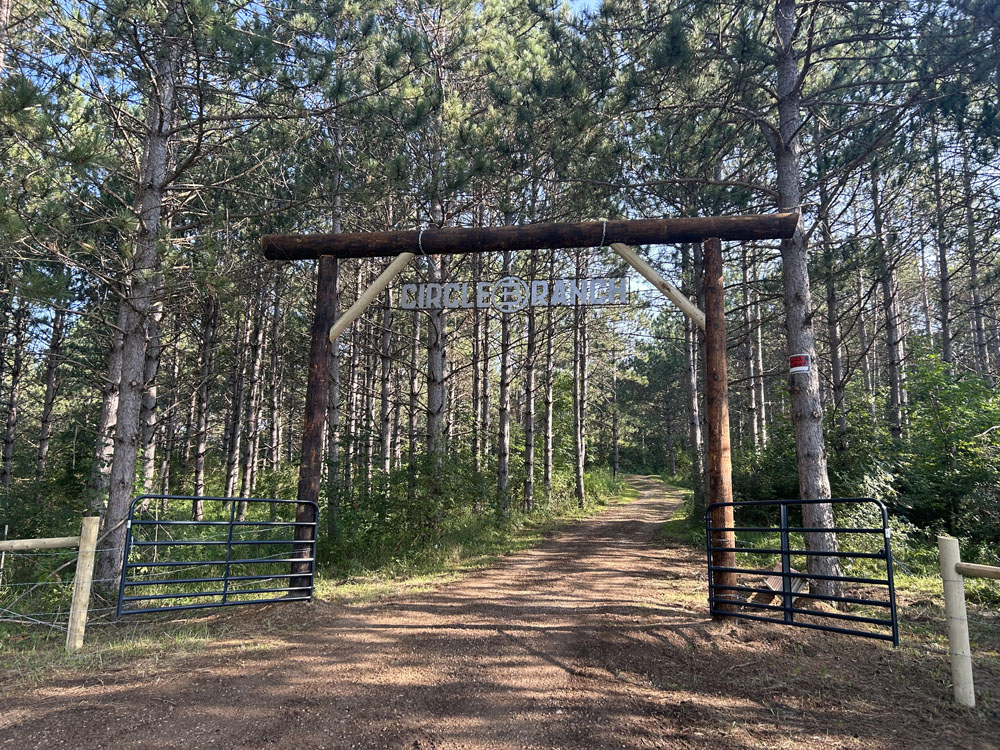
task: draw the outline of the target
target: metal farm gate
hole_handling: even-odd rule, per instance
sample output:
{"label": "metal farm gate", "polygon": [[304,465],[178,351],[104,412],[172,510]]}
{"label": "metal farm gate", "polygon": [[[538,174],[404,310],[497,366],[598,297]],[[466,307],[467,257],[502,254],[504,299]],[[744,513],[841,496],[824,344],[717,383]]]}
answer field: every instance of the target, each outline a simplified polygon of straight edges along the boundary
{"label": "metal farm gate", "polygon": [[[706,533],[708,560],[710,613],[891,641],[898,646],[898,632],[888,514],[883,503],[869,497],[821,500],[788,500],[711,503],[706,510]],[[801,522],[801,505],[832,502],[838,509],[837,527],[830,529],[804,527]],[[835,556],[841,560],[842,576],[803,573],[793,567],[793,562],[804,571],[808,556]],[[838,552],[822,552],[804,549],[804,534],[811,532],[831,532],[837,534]],[[711,509],[732,505],[737,522],[733,527],[712,527]],[[811,593],[808,582],[818,580],[838,581],[841,594]],[[733,547],[713,545],[712,532],[735,532],[737,542]],[[737,566],[717,566],[713,561],[713,552],[734,552]],[[715,584],[715,573],[732,573],[741,576],[735,585]],[[797,511],[792,514],[797,525],[790,525],[790,509]]]}
{"label": "metal farm gate", "polygon": [[[117,616],[274,602],[312,601],[315,565],[316,522],[296,521],[295,511],[300,501],[277,499],[142,495],[131,502],[117,608]],[[195,502],[201,505],[204,520],[190,520]]]}

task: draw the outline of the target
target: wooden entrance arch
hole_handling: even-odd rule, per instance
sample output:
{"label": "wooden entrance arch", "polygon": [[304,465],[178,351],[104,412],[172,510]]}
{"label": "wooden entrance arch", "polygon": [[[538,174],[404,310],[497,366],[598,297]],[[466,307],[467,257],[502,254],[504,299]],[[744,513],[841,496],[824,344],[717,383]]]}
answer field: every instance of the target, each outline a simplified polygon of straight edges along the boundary
{"label": "wooden entrance arch", "polygon": [[[416,256],[514,250],[609,246],[674,302],[705,331],[706,349],[705,383],[708,441],[708,496],[712,502],[732,502],[732,472],[730,446],[723,273],[721,240],[787,239],[794,235],[801,215],[797,211],[763,215],[626,220],[468,228],[451,227],[392,232],[288,235],[266,235],[260,240],[265,257],[271,260],[319,259],[319,264],[299,476],[297,520],[313,523],[319,498],[330,371],[330,345]],[[629,245],[638,244],[668,244],[702,242],[705,250],[704,311],[700,311],[667,281],[661,278]],[[335,301],[338,259],[394,256],[393,261],[348,311],[337,317]],[[735,548],[732,505],[713,509],[711,523],[713,546]],[[297,526],[296,539],[304,543],[296,555],[308,557],[315,526]],[[735,567],[735,552],[713,552],[713,563],[720,567]],[[722,573],[716,583],[720,585],[735,585],[735,573]]]}

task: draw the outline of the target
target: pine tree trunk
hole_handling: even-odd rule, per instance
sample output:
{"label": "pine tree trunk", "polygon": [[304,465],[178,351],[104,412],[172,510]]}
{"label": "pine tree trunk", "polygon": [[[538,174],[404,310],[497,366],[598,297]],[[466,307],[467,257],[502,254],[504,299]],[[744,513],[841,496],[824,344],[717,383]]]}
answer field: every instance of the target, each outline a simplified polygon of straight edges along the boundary
{"label": "pine tree trunk", "polygon": [[[162,302],[158,300],[153,303],[147,322],[147,337],[144,367],[144,388],[141,401],[140,421],[141,427],[140,445],[142,458],[143,494],[152,494],[156,467],[157,402],[158,394],[157,378],[161,354],[161,336]],[[162,286],[162,280],[157,278],[157,287]]]}
{"label": "pine tree trunk", "polygon": [[19,415],[19,399],[23,370],[24,340],[27,326],[28,308],[23,300],[19,305],[14,316],[14,344],[13,359],[8,394],[7,415],[2,450],[2,465],[0,465],[0,487],[8,488],[12,485],[13,469],[13,452]]}
{"label": "pine tree trunk", "polygon": [[175,321],[174,329],[175,335],[173,345],[171,349],[171,370],[170,383],[163,412],[165,421],[164,428],[163,449],[160,453],[160,493],[165,495],[172,494],[172,462],[175,445],[178,401],[178,385],[180,365],[180,358],[178,350],[179,328],[179,321]]}
{"label": "pine tree trunk", "polygon": [[104,519],[105,551],[100,555],[95,578],[107,580],[118,579],[121,570],[125,539],[124,524],[132,497],[139,440],[139,424],[145,359],[147,319],[153,300],[164,198],[170,134],[172,124],[179,49],[173,31],[179,11],[179,4],[171,4],[167,12],[165,31],[155,63],[154,79],[147,94],[146,135],[136,188],[136,202],[138,225],[134,242],[133,268],[125,282],[123,302],[125,309],[122,352],[121,378],[107,512]]}
{"label": "pine tree trunk", "polygon": [[968,143],[963,139],[962,146],[963,168],[963,204],[965,220],[965,236],[966,252],[969,264],[969,289],[972,300],[973,338],[974,346],[974,369],[979,376],[985,379],[992,389],[994,383],[991,371],[990,356],[988,348],[984,311],[984,304],[979,276],[979,262],[977,242],[977,229],[974,210],[974,200]]}
{"label": "pine tree trunk", "polygon": [[[256,473],[259,445],[259,430],[262,395],[261,373],[264,347],[264,302],[261,289],[253,303],[253,328],[250,347],[251,357],[249,369],[249,385],[246,402],[246,429],[244,441],[241,451],[241,468],[240,497],[252,497],[256,478]],[[237,520],[245,520],[246,502],[241,502]]]}
{"label": "pine tree trunk", "polygon": [[[777,102],[779,121],[778,133],[766,131],[776,158],[777,183],[780,209],[797,211],[801,207],[799,131],[801,127],[801,83],[794,43],[797,25],[795,0],[778,0],[776,7],[776,27],[779,44],[777,70]],[[824,439],[818,373],[815,364],[808,372],[791,375],[790,386],[792,417],[795,437],[801,499],[821,499],[830,497],[826,447]],[[812,321],[812,309],[806,237],[801,225],[792,238],[781,241],[782,271],[784,286],[785,316],[788,335],[788,354],[807,354],[812,362],[816,361]],[[832,505],[827,503],[803,505],[803,521],[810,528],[832,528],[834,524]],[[836,537],[831,531],[805,534],[806,549],[817,552],[836,552]],[[837,558],[811,554],[808,567],[810,574],[839,575],[840,567]],[[829,581],[817,581],[815,588],[819,593],[835,593],[838,587]]]}
{"label": "pine tree trunk", "polygon": [[64,336],[65,310],[57,307],[54,311],[53,316],[52,327],[45,367],[45,388],[39,435],[35,482],[42,482],[46,473],[51,428],[53,407],[57,390],[57,370],[61,360],[61,349]]}
{"label": "pine tree trunk", "polygon": [[392,391],[391,387],[392,369],[392,309],[387,292],[383,309],[381,344],[380,350],[381,364],[380,375],[381,379],[380,388],[380,429],[381,469],[386,474],[390,473],[392,455],[390,442],[392,423]]}
{"label": "pine tree trunk", "polygon": [[[446,376],[447,315],[443,308],[429,310],[428,317],[427,413],[427,452],[435,458],[436,467],[440,469],[444,467],[445,436]],[[431,282],[443,284],[447,277],[447,265],[443,256],[428,256],[428,277]]]}
{"label": "pine tree trunk", "polygon": [[410,350],[410,373],[409,384],[407,453],[408,471],[408,499],[411,503],[415,497],[417,472],[417,434],[416,429],[419,406],[419,355],[421,336],[421,314],[413,314],[412,335]]}
{"label": "pine tree trunk", "polygon": [[120,300],[108,359],[107,372],[104,383],[101,414],[96,433],[93,467],[88,489],[89,495],[89,508],[97,515],[103,517],[105,513],[110,475],[111,462],[114,446],[114,433],[117,415],[121,373],[122,341],[121,331],[124,324],[125,302]]}
{"label": "pine tree trunk", "polygon": [[[343,498],[349,499],[353,492],[354,470],[354,461],[358,443],[357,438],[359,429],[358,408],[360,396],[359,392],[360,336],[360,323],[356,322],[353,327],[351,338],[351,351],[349,363],[349,374],[348,393],[346,398],[347,410],[347,431],[344,449],[343,482]],[[356,278],[355,289],[361,289],[361,266],[359,263]]]}
{"label": "pine tree trunk", "polygon": [[[525,438],[524,461],[525,478],[524,483],[523,508],[525,512],[532,512],[535,504],[535,434],[536,420],[535,407],[536,329],[535,311],[533,307],[526,309],[527,317],[526,348],[524,366],[524,432]],[[536,255],[533,251],[531,257],[530,278],[534,281]]]}
{"label": "pine tree trunk", "polygon": [[942,359],[951,375],[954,361],[953,356],[950,307],[951,303],[950,276],[946,235],[946,219],[944,202],[942,192],[942,175],[939,150],[941,147],[938,140],[936,121],[932,118],[932,165],[935,208],[935,218],[934,227],[938,258],[938,269],[940,297],[939,304],[940,315]]}
{"label": "pine tree trunk", "polygon": [[[283,418],[281,414],[283,374],[284,369],[281,345],[284,315],[281,299],[285,277],[281,272],[275,274],[273,293],[271,325],[270,350],[269,396],[270,408],[270,449],[268,465],[271,471],[277,471],[281,466],[282,422]],[[334,346],[333,361],[334,372],[332,376],[339,387],[339,346]],[[333,402],[335,408],[339,408],[339,396]]]}
{"label": "pine tree trunk", "polygon": [[833,245],[833,239],[828,217],[825,212],[829,208],[825,198],[821,201],[824,213],[821,219],[821,225],[824,244],[823,252],[827,315],[827,327],[830,352],[832,392],[837,423],[837,436],[835,447],[838,452],[846,449],[848,427],[846,410],[841,340],[841,332],[836,285],[836,255]]}
{"label": "pine tree trunk", "polygon": [[[685,385],[688,404],[688,439],[691,456],[691,478],[693,486],[693,501],[692,518],[700,523],[706,509],[704,474],[702,470],[705,458],[699,399],[698,356],[699,351],[697,330],[693,322],[688,316],[684,316]],[[691,297],[691,279],[693,274],[690,245],[684,244],[682,248],[682,269],[685,296]]]}
{"label": "pine tree trunk", "polygon": [[[554,343],[555,331],[554,310],[551,305],[546,307],[546,333],[545,356],[544,389],[543,393],[544,411],[543,481],[546,505],[551,504],[553,487],[554,433],[554,395],[553,391],[554,377]],[[555,272],[555,254],[551,252],[549,266],[549,283],[551,288]]]}
{"label": "pine tree trunk", "polygon": [[[365,364],[363,379],[364,458],[364,490],[366,495],[370,493],[373,472],[374,456],[375,422],[376,418],[374,409],[376,372],[378,358],[377,349],[374,345],[366,345]],[[365,326],[365,342],[375,342],[373,319],[369,316]]]}
{"label": "pine tree trunk", "polygon": [[760,446],[759,427],[757,415],[757,395],[756,388],[757,374],[755,368],[755,348],[753,344],[754,333],[751,321],[751,308],[749,284],[749,266],[747,256],[747,243],[741,243],[741,270],[742,320],[746,338],[745,349],[746,354],[745,358],[748,382],[745,395],[746,410],[749,414],[748,423],[752,443],[755,449]]}
{"label": "pine tree trunk", "polygon": [[669,390],[666,395],[665,404],[667,449],[667,463],[669,471],[671,477],[676,476],[676,459],[673,418],[674,408]]}
{"label": "pine tree trunk", "polygon": [[881,201],[879,193],[877,170],[873,167],[871,174],[871,195],[879,272],[886,325],[885,331],[886,335],[887,367],[889,383],[889,396],[888,411],[890,432],[894,440],[901,440],[903,427],[902,344],[902,338],[897,299],[898,294],[894,270],[894,259],[890,258],[890,252],[884,230]]}
{"label": "pine tree trunk", "polygon": [[[341,457],[341,342],[338,340],[331,343],[331,364],[328,407],[327,473],[329,488],[327,499],[327,530],[332,542],[338,542],[341,537],[340,513],[341,485],[340,465]],[[335,260],[332,270],[333,300],[332,316],[335,321],[340,317],[339,261]]]}
{"label": "pine tree trunk", "polygon": [[[510,386],[511,364],[510,329],[510,315],[502,312],[501,319],[499,403],[498,404],[498,437],[497,454],[498,458],[497,473],[498,510],[504,516],[509,515],[509,466],[511,433],[510,428]],[[503,256],[502,278],[509,276],[511,267],[511,251],[504,251]]]}
{"label": "pine tree trunk", "polygon": [[[617,395],[617,358],[612,364],[611,408],[612,416],[612,469],[613,477],[617,478],[619,471],[620,460],[619,441],[619,417]],[[611,353],[614,358],[615,353]]]}
{"label": "pine tree trunk", "polygon": [[[471,363],[472,377],[472,410],[473,414],[472,435],[472,457],[474,471],[478,474],[482,469],[481,443],[482,415],[480,364],[481,350],[481,316],[479,307],[475,305],[472,309],[472,359]],[[478,284],[480,280],[480,253],[474,253],[472,259],[474,288],[478,288]]]}
{"label": "pine tree trunk", "polygon": [[483,469],[488,470],[492,453],[492,421],[490,375],[490,308],[485,308],[482,313],[483,318],[481,386],[481,400],[482,430],[481,449],[483,457]]}
{"label": "pine tree trunk", "polygon": [[[768,443],[767,415],[767,407],[764,377],[762,333],[760,301],[760,294],[756,284],[752,290],[752,320],[753,332],[752,343],[754,351],[756,400],[759,442],[762,447]],[[757,257],[755,253],[753,264],[753,275],[755,282],[759,281]]]}
{"label": "pine tree trunk", "polygon": [[[577,299],[574,311],[574,348],[573,365],[574,385],[573,390],[574,412],[574,428],[575,490],[578,507],[583,508],[586,502],[585,478],[586,452],[587,347],[586,317],[585,310]],[[585,273],[581,252],[577,256],[576,272],[577,278],[583,278]]]}
{"label": "pine tree trunk", "polygon": [[250,338],[250,326],[245,314],[240,317],[237,329],[237,343],[231,376],[229,423],[228,424],[228,440],[226,454],[226,474],[225,497],[232,497],[236,495],[239,476],[240,459],[243,431],[243,406],[245,399],[245,382],[247,366],[247,354]]}
{"label": "pine tree trunk", "polygon": [[197,392],[196,440],[195,459],[195,473],[193,494],[196,499],[192,501],[192,519],[198,521],[202,520],[204,512],[203,502],[200,498],[205,495],[205,461],[207,449],[209,409],[209,397],[214,377],[214,357],[220,308],[218,300],[215,296],[209,295],[203,302],[201,341],[199,356],[200,371]]}

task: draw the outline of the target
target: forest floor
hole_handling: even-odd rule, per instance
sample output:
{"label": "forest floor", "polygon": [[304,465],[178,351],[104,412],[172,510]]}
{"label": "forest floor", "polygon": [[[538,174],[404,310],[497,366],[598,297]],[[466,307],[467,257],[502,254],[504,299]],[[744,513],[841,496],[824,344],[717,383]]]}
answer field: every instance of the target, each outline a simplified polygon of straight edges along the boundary
{"label": "forest floor", "polygon": [[1000,663],[995,640],[974,645],[980,707],[962,710],[951,703],[946,657],[935,603],[901,596],[901,620],[909,623],[899,650],[878,641],[768,625],[712,623],[706,616],[703,552],[662,533],[682,497],[651,477],[633,477],[640,498],[577,523],[528,550],[504,557],[493,566],[426,592],[355,606],[318,601],[310,605],[271,605],[212,616],[219,637],[200,648],[77,669],[68,667],[32,680],[11,680],[0,686],[0,748],[329,748],[482,749],[547,748],[1000,748]]}

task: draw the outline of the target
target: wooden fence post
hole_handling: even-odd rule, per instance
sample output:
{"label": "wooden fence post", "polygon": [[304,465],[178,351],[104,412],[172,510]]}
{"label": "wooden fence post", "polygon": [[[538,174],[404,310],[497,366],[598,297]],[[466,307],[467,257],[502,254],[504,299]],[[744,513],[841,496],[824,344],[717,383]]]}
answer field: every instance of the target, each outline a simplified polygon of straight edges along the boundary
{"label": "wooden fence post", "polygon": [[84,517],[82,525],[67,634],[66,649],[69,654],[82,648],[88,613],[89,602],[91,593],[99,521],[99,517]]}
{"label": "wooden fence post", "polygon": [[938,536],[939,556],[943,586],[949,637],[949,647],[954,697],[957,703],[971,708],[975,706],[975,697],[963,577],[956,568],[960,563],[960,548],[957,538],[942,535]]}

